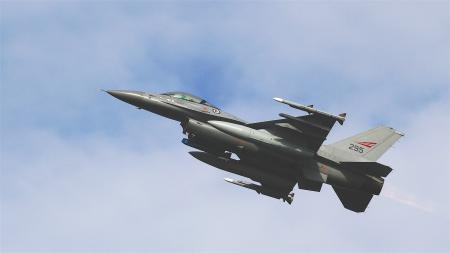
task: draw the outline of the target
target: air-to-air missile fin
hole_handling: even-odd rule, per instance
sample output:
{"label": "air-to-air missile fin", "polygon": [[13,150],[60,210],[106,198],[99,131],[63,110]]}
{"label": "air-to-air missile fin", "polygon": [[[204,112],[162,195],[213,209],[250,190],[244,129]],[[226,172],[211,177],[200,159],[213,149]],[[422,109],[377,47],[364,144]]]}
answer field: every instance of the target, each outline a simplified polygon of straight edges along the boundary
{"label": "air-to-air missile fin", "polygon": [[336,115],[329,113],[316,109],[313,108],[313,106],[307,106],[291,101],[276,97],[275,96],[274,100],[281,103],[288,105],[293,108],[301,110],[306,112],[310,114],[318,114],[325,117],[333,119],[340,123],[342,125],[346,118],[346,113],[342,113],[338,115]]}

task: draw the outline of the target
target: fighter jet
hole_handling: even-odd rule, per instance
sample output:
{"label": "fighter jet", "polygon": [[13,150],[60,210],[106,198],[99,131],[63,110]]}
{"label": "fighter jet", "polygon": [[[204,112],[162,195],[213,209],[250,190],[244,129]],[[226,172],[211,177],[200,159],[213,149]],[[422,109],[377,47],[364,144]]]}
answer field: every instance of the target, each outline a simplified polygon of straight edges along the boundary
{"label": "fighter jet", "polygon": [[320,192],[323,184],[331,185],[344,207],[355,212],[364,212],[373,196],[380,194],[385,179],[393,169],[389,167],[376,161],[404,134],[390,127],[380,126],[331,144],[323,144],[328,134],[337,121],[341,126],[347,117],[345,113],[336,115],[316,109],[311,105],[305,105],[279,98],[273,98],[278,102],[307,113],[301,116],[294,116],[283,113],[278,114],[282,118],[262,122],[248,123],[224,111],[203,99],[185,92],[171,92],[156,94],[138,91],[118,90],[108,90],[107,93],[131,105],[179,122],[186,137],[180,142],[197,150],[189,152],[195,158],[214,167],[248,178],[255,182],[247,182],[228,178],[224,181],[253,190],[260,194],[279,199],[291,204],[294,197],[293,189],[297,183],[299,189]]}

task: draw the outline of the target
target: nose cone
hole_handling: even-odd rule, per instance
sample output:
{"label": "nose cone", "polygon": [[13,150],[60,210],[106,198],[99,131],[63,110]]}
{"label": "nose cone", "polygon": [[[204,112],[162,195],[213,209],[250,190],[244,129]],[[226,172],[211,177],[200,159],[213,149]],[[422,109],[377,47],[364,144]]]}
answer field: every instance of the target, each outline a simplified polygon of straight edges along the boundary
{"label": "nose cone", "polygon": [[183,121],[186,117],[186,113],[182,110],[177,107],[172,105],[166,101],[166,99],[163,100],[159,95],[138,91],[120,90],[104,90],[105,92],[118,99],[132,105],[137,107],[139,109],[143,109],[156,114],[175,120],[179,121]]}
{"label": "nose cone", "polygon": [[143,98],[145,98],[145,93],[143,92],[137,91],[117,90],[107,90],[104,92],[106,92],[112,96],[127,103],[138,106],[139,105],[142,103]]}

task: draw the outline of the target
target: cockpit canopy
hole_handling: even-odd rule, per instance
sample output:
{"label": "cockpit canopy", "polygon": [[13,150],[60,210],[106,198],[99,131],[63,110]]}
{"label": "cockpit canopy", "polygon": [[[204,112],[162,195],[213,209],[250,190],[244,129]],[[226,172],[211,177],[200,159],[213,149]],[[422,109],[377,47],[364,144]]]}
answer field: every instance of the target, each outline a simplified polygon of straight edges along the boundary
{"label": "cockpit canopy", "polygon": [[191,102],[205,105],[213,107],[216,107],[205,100],[201,98],[191,94],[184,92],[165,92],[167,93],[162,93],[162,95],[165,95]]}

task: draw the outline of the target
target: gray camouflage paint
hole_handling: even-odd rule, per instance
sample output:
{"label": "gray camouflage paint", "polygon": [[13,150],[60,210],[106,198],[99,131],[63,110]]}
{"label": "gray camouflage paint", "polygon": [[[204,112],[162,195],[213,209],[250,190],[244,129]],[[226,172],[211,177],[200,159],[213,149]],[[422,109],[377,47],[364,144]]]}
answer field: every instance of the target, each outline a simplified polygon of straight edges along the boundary
{"label": "gray camouflage paint", "polygon": [[[296,117],[281,113],[282,119],[264,122],[248,123],[228,113],[222,111],[201,98],[184,92],[172,92],[160,94],[154,94],[138,91],[111,90],[106,92],[123,101],[137,107],[180,122],[187,137],[181,142],[201,151],[188,152],[195,158],[214,167],[252,179],[260,184],[226,178],[226,182],[254,190],[258,193],[282,200],[291,204],[294,196],[292,190],[296,183],[301,190],[320,191],[323,183],[331,185],[346,209],[358,212],[364,212],[373,195],[380,194],[385,178],[393,169],[376,162],[403,134],[390,127],[381,126],[345,139],[330,145],[321,145],[335,123],[344,124],[346,113],[335,115],[315,109],[312,105],[306,106],[276,97],[276,101],[308,113],[308,115]],[[230,157],[233,153],[239,156],[239,161]]]}

